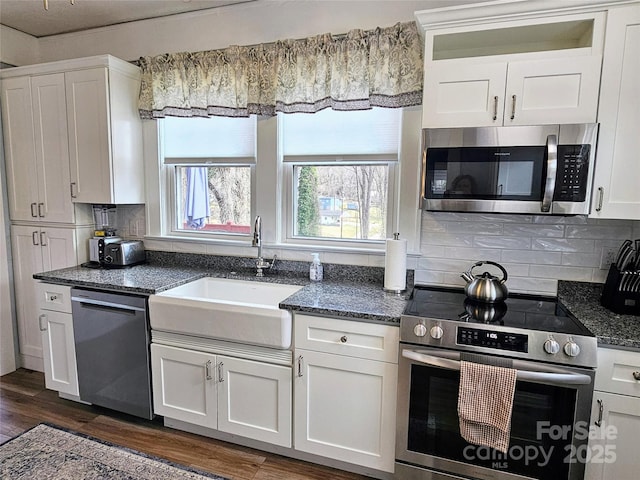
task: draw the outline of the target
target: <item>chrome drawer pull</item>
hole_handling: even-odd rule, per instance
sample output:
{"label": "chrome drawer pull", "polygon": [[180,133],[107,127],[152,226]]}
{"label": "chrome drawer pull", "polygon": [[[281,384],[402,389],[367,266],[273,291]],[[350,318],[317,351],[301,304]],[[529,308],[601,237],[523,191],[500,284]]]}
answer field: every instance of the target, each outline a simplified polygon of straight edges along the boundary
{"label": "chrome drawer pull", "polygon": [[636,381],[640,381],[640,371],[634,371],[633,374],[633,376]]}
{"label": "chrome drawer pull", "polygon": [[495,121],[497,120],[498,102],[498,96],[494,96],[494,110],[492,119]]}
{"label": "chrome drawer pull", "polygon": [[299,356],[297,362],[298,372],[297,376],[299,377],[303,377],[302,368],[303,357],[301,356]]}
{"label": "chrome drawer pull", "polygon": [[205,372],[206,380],[210,380],[212,379],[211,372],[211,360],[208,360],[205,364]]}
{"label": "chrome drawer pull", "polygon": [[602,400],[601,399],[597,399],[598,407],[598,420],[594,422],[595,425],[599,427],[602,425],[604,404]]}
{"label": "chrome drawer pull", "polygon": [[346,335],[344,335],[340,338],[340,342],[343,343],[347,343],[348,339]]}
{"label": "chrome drawer pull", "polygon": [[223,367],[223,362],[220,362],[217,367],[218,369],[218,380],[220,383],[224,382]]}

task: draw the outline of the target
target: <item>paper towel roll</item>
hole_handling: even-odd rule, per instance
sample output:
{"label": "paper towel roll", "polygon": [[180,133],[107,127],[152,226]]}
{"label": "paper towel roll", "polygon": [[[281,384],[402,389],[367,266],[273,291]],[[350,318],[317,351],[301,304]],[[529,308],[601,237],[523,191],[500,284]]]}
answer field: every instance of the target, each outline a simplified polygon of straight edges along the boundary
{"label": "paper towel roll", "polygon": [[400,292],[406,289],[406,275],[407,253],[407,243],[406,239],[386,239],[385,263],[384,290]]}

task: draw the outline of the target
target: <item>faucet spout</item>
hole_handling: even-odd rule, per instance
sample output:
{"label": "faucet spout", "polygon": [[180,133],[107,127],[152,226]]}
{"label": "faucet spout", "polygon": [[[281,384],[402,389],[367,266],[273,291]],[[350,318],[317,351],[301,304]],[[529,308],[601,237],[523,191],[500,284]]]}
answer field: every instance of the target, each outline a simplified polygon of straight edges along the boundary
{"label": "faucet spout", "polygon": [[254,227],[252,246],[258,247],[258,258],[262,258],[262,250],[261,227],[261,216],[256,216]]}

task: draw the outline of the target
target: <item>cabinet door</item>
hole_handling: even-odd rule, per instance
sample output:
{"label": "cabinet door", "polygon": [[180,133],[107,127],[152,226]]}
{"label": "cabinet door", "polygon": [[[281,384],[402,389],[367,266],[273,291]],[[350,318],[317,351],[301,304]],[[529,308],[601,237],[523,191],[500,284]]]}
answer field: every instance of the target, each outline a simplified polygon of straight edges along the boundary
{"label": "cabinet door", "polygon": [[510,62],[508,66],[504,118],[504,125],[529,125],[571,123],[594,123],[596,119],[600,74],[601,56],[584,56],[534,61]]}
{"label": "cabinet door", "polygon": [[393,473],[395,456],[395,415],[397,372],[397,365],[388,363],[296,349],[295,356],[297,364],[293,367],[296,375],[294,382],[295,406],[294,448],[298,450]]}
{"label": "cabinet door", "polygon": [[40,314],[38,319],[42,337],[42,342],[44,363],[45,383],[47,388],[72,395],[78,396],[79,394],[72,315],[68,313],[64,313],[48,310],[40,310]]}
{"label": "cabinet door", "polygon": [[459,127],[502,126],[506,75],[507,68],[506,63],[475,64],[468,64],[458,62],[448,64],[426,65],[423,101],[423,128]]}
{"label": "cabinet door", "polygon": [[218,356],[217,372],[218,378],[218,430],[286,447],[291,447],[292,425],[292,385],[291,368],[235,358]]}
{"label": "cabinet door", "polygon": [[76,242],[76,234],[74,229],[47,227],[40,227],[38,238],[42,251],[42,269],[39,271],[46,271],[64,268],[77,265]]}
{"label": "cabinet door", "polygon": [[[595,429],[591,438],[588,451],[590,456],[586,469],[585,479],[590,480],[626,479],[637,478],[640,470],[640,456],[638,452],[638,432],[640,432],[640,398],[595,391],[591,417],[592,423],[591,428]],[[601,418],[601,427],[592,424]],[[602,407],[602,415],[599,414]]]}
{"label": "cabinet door", "polygon": [[37,219],[38,188],[32,102],[30,81],[29,77],[7,78],[1,81],[2,88],[2,113],[4,144],[6,159],[7,185],[10,218],[15,221]]}
{"label": "cabinet door", "polygon": [[607,23],[598,120],[600,125],[591,217],[640,220],[640,188],[638,188],[640,173],[640,136],[637,129],[640,124],[640,45],[640,7],[635,6],[613,9],[609,12]]}
{"label": "cabinet door", "polygon": [[[36,282],[32,277],[34,273],[43,271],[42,254],[42,249],[40,245],[40,232],[37,228],[26,226],[13,226],[11,228],[12,253],[16,302],[16,310],[20,355],[34,358],[30,359],[23,358],[23,362],[42,358],[42,349],[41,336],[38,324],[39,311],[36,293]],[[25,368],[40,369],[43,367],[29,363]]]}
{"label": "cabinet door", "polygon": [[73,201],[84,203],[112,203],[111,176],[111,162],[108,99],[108,72],[106,68],[96,68],[65,73],[69,144]]}
{"label": "cabinet door", "polygon": [[31,77],[31,82],[34,116],[34,124],[39,198],[37,211],[38,217],[48,222],[74,223],[74,210],[70,192],[70,179],[67,122],[65,92],[64,73]]}
{"label": "cabinet door", "polygon": [[214,355],[161,345],[151,344],[151,353],[153,389],[154,413],[160,415],[209,428],[217,428],[217,406],[215,386],[215,363],[216,359]]}

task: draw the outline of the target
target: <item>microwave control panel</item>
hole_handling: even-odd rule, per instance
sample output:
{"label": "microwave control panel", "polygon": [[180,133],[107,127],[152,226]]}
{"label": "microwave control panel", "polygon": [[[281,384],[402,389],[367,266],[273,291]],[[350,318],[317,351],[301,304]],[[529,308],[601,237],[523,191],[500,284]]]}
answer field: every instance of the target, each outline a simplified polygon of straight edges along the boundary
{"label": "microwave control panel", "polygon": [[590,145],[557,145],[558,164],[554,200],[558,201],[579,202],[584,202],[586,196],[588,177],[590,150]]}

